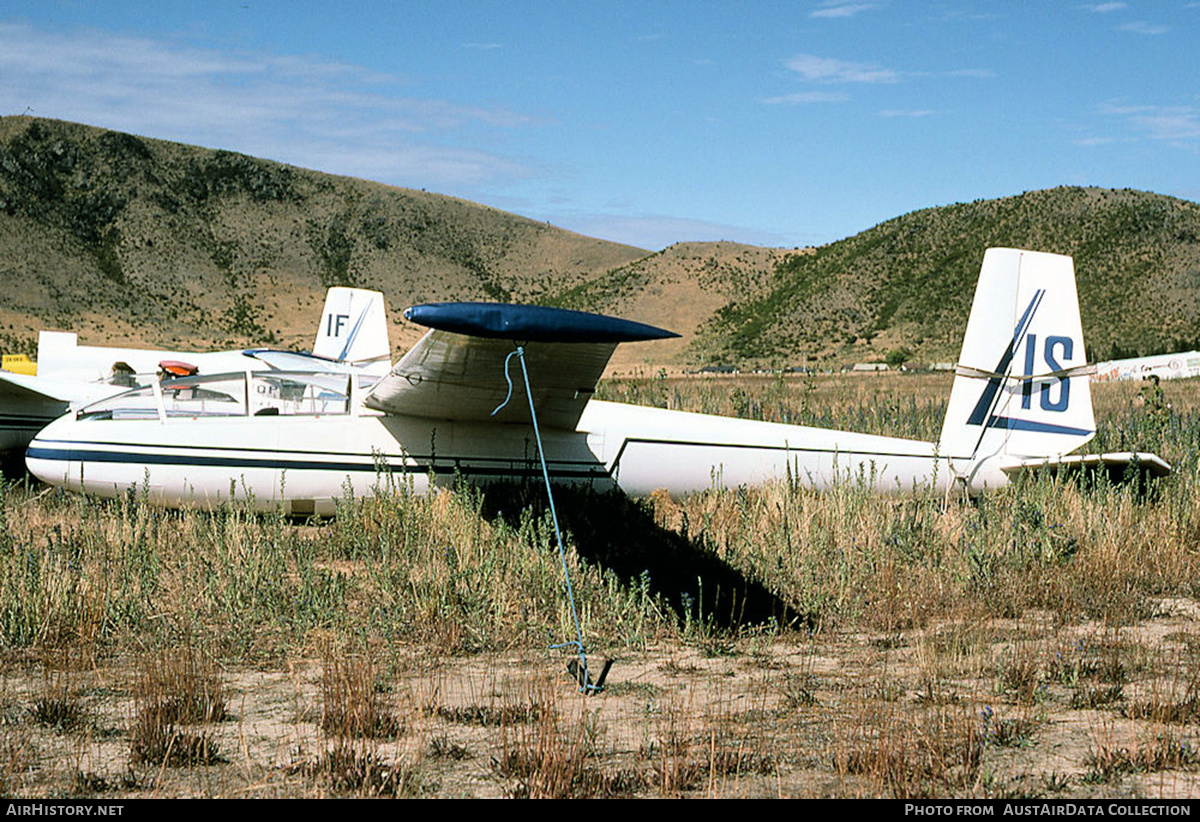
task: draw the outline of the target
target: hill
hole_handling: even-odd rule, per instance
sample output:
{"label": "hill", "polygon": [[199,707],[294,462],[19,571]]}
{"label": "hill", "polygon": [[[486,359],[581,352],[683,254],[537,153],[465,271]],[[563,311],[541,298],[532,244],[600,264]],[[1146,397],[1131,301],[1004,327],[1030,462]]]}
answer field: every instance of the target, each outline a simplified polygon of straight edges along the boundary
{"label": "hill", "polygon": [[580,310],[612,314],[668,328],[681,334],[680,338],[617,348],[613,367],[626,373],[648,362],[658,365],[683,362],[700,326],[722,307],[749,293],[758,293],[771,278],[776,266],[792,252],[727,242],[676,243],[662,251],[609,271],[549,297],[548,304]]}
{"label": "hill", "polygon": [[0,117],[0,345],[7,350],[31,350],[39,329],[50,327],[79,331],[83,341],[187,348],[263,344],[309,347],[326,287],[351,284],[384,291],[396,326],[393,343],[406,344],[418,333],[400,320],[399,311],[414,302],[454,299],[485,299],[535,302],[646,255],[647,251],[591,238],[455,198],[318,173],[229,152],[204,149],[63,122],[25,117]]}
{"label": "hill", "polygon": [[799,362],[802,355],[820,361],[882,359],[890,350],[909,349],[917,360],[954,360],[961,342],[984,249],[994,246],[1020,247],[1074,256],[1085,336],[1091,360],[1194,348],[1200,340],[1200,204],[1133,190],[1065,187],[912,212],[841,241],[781,260],[763,289],[721,307],[703,327],[687,355],[696,362]]}
{"label": "hill", "polygon": [[960,344],[983,251],[990,246],[1015,246],[1074,255],[1086,335],[1092,359],[1200,347],[1200,205],[1131,189],[1059,188],[916,211],[821,248],[789,251],[725,243],[679,243],[656,253],[583,236],[495,209],[442,195],[316,172],[251,157],[52,120],[17,116],[0,118],[0,350],[32,352],[40,328],[78,330],[83,342],[190,349],[264,344],[308,348],[326,287],[339,284],[371,287],[386,293],[396,349],[409,346],[421,332],[399,317],[407,304],[435,300],[480,299],[548,304],[611,313],[673,329],[682,339],[618,348],[614,370],[689,364],[835,365],[905,351],[918,361],[953,360]]}

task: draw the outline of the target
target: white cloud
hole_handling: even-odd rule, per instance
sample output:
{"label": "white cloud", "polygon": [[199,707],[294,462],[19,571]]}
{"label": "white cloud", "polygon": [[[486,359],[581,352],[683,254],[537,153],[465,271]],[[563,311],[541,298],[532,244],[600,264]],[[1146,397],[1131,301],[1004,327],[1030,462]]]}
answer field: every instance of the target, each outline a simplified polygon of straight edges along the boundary
{"label": "white cloud", "polygon": [[1097,13],[1109,13],[1127,8],[1127,4],[1123,2],[1107,2],[1083,7],[1088,10]]}
{"label": "white cloud", "polygon": [[1118,30],[1122,31],[1151,36],[1164,34],[1169,31],[1169,27],[1157,24],[1153,24],[1143,21],[1136,21],[1118,26]]}
{"label": "white cloud", "polygon": [[897,72],[871,64],[849,62],[807,54],[798,54],[785,62],[786,67],[801,74],[805,80],[827,82],[886,83],[898,82],[899,76]]}
{"label": "white cloud", "polygon": [[1132,121],[1143,128],[1149,138],[1159,140],[1188,140],[1200,138],[1200,113],[1190,108],[1164,108],[1155,111],[1133,116]]}
{"label": "white cloud", "polygon": [[854,16],[861,12],[878,8],[877,4],[871,3],[833,3],[809,13],[811,18],[846,18]]}
{"label": "white cloud", "polygon": [[1190,106],[1119,105],[1115,104],[1108,104],[1099,108],[1102,114],[1122,118],[1149,139],[1171,141],[1191,141],[1200,139],[1200,110]]}
{"label": "white cloud", "polygon": [[879,112],[879,115],[885,117],[896,117],[919,118],[928,116],[934,114],[935,110],[925,109],[908,110],[902,109],[887,109]]}
{"label": "white cloud", "polygon": [[844,102],[850,99],[848,95],[841,93],[819,92],[800,92],[767,98],[762,101],[767,104],[801,104],[831,102]]}
{"label": "white cloud", "polygon": [[45,30],[18,23],[0,23],[0,112],[34,114],[257,155],[333,173],[348,174],[404,185],[441,189],[533,176],[534,169],[485,151],[446,146],[458,130],[469,128],[502,130],[543,125],[541,121],[503,107],[484,108],[401,93],[409,81],[352,64],[311,57],[254,52],[225,52],[177,42],[88,29]]}

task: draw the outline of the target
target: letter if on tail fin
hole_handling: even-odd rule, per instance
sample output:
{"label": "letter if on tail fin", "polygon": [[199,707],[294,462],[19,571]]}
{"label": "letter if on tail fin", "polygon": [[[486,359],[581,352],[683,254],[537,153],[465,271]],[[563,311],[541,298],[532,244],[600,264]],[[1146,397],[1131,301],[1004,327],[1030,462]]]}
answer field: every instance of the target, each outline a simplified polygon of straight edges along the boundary
{"label": "letter if on tail fin", "polygon": [[343,287],[335,287],[329,289],[313,349],[314,354],[332,359],[364,365],[377,361],[383,364],[382,374],[390,367],[390,348],[383,296],[381,292]]}

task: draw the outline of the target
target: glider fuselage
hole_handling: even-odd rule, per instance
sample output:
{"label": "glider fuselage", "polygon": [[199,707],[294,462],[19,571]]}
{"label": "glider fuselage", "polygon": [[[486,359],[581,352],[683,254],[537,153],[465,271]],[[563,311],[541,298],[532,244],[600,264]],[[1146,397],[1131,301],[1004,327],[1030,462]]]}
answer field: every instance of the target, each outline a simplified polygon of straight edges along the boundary
{"label": "glider fuselage", "polygon": [[[109,497],[137,488],[159,504],[210,507],[230,498],[252,498],[260,508],[283,503],[294,513],[332,513],[340,496],[368,494],[390,483],[404,483],[419,493],[459,477],[479,484],[498,479],[541,478],[536,443],[529,425],[444,421],[359,410],[355,413],[283,416],[224,416],[157,419],[63,418],[44,429],[30,446],[26,461],[34,475],[69,489]],[[953,475],[949,459],[938,456],[933,443],[799,426],[751,421],[592,400],[587,406],[575,432],[541,429],[550,477],[557,482],[585,483],[603,491],[617,486],[630,495],[644,495],[661,488],[675,495],[717,487],[753,485],[790,476],[801,485],[824,489],[837,482],[862,482],[877,490],[911,490],[916,486],[945,488]],[[999,471],[990,484],[1004,483]]]}

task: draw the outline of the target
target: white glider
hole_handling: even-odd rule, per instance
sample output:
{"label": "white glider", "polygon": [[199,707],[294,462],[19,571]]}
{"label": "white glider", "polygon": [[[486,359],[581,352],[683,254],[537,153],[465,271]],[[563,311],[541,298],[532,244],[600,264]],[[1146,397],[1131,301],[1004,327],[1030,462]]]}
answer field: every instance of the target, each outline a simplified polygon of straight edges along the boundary
{"label": "white glider", "polygon": [[[816,488],[861,481],[880,491],[907,491],[923,487],[976,493],[1006,484],[1013,475],[1032,468],[1103,467],[1117,472],[1132,464],[1156,476],[1171,470],[1158,456],[1130,453],[1069,457],[1096,432],[1071,258],[1013,249],[987,250],[940,439],[937,443],[704,415],[591,400],[601,374],[617,343],[675,335],[652,326],[561,309],[470,303],[416,306],[405,312],[409,319],[432,328],[373,388],[348,375],[260,372],[164,381],[92,404],[51,424],[36,437],[26,454],[30,472],[49,483],[110,498],[135,487],[163,506],[210,506],[248,495],[257,507],[327,515],[348,491],[360,496],[402,480],[418,492],[459,477],[475,482],[542,476],[522,366],[527,372],[549,476],[557,482],[587,483],[640,496],[661,488],[677,495],[718,486],[735,487],[789,477]],[[524,364],[509,362],[519,347]]]}
{"label": "white glider", "polygon": [[193,373],[204,374],[262,369],[358,372],[382,377],[390,367],[390,349],[383,295],[376,291],[337,287],[328,290],[312,353],[251,349],[201,353],[78,345],[75,332],[41,331],[39,337],[36,376],[0,371],[0,453],[23,450],[36,432],[68,411],[157,380],[160,373]]}
{"label": "white glider", "polygon": [[1096,365],[1096,380],[1102,382],[1117,380],[1134,380],[1156,378],[1161,380],[1194,378],[1200,375],[1200,351],[1193,350],[1181,352],[1101,362]]}

